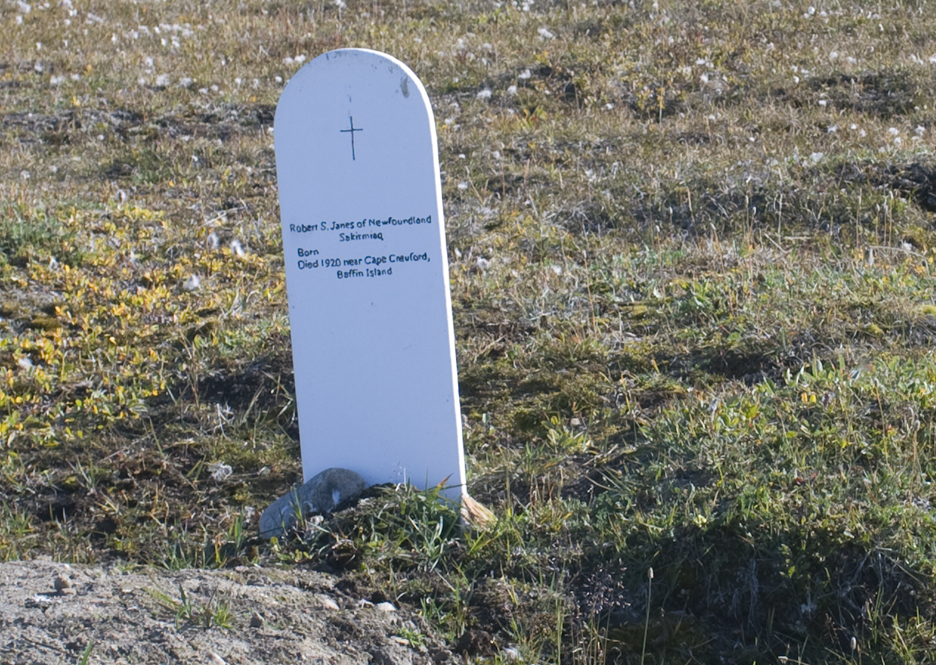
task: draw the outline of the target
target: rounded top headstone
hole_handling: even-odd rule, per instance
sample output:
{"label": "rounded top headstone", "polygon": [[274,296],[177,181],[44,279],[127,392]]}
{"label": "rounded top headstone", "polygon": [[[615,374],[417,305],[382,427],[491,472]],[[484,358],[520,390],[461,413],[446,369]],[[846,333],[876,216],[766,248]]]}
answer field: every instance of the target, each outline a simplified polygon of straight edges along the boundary
{"label": "rounded top headstone", "polygon": [[435,121],[424,86],[406,65],[386,54],[363,49],[342,49],[321,55],[303,67],[287,84],[277,108],[274,133],[304,475],[308,478],[331,466],[358,471],[369,484],[409,481],[424,488],[442,483],[462,489],[464,485],[464,465]]}

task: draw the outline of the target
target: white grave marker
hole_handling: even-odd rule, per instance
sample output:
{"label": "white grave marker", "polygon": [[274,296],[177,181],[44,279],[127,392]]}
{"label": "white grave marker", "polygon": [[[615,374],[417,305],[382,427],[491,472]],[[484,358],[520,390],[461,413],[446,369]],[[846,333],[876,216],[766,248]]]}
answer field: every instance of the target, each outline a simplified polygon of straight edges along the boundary
{"label": "white grave marker", "polygon": [[279,101],[275,118],[275,146],[304,479],[336,466],[358,472],[368,484],[409,481],[423,489],[445,481],[459,497],[464,491],[465,476],[450,294],[435,124],[426,90],[410,69],[389,55],[363,49],[343,49],[324,54],[306,65],[290,80]]}

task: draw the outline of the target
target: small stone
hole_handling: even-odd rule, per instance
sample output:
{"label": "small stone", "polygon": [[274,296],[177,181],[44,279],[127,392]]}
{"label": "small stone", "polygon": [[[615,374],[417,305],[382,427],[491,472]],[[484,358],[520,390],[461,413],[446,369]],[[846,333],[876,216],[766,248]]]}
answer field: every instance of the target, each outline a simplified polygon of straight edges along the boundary
{"label": "small stone", "polygon": [[296,491],[291,492],[279,498],[264,511],[260,518],[259,527],[260,536],[267,539],[284,535],[296,522],[299,515],[305,518],[316,512],[329,512],[342,502],[358,497],[366,487],[366,483],[362,477],[354,471],[338,468],[329,468],[316,475]]}
{"label": "small stone", "polygon": [[340,610],[339,606],[335,600],[331,597],[327,595],[323,594],[318,594],[317,597],[321,603],[324,608],[335,610]]}
{"label": "small stone", "polygon": [[259,612],[254,612],[251,617],[250,622],[250,628],[262,628],[265,622],[264,618]]}
{"label": "small stone", "polygon": [[59,594],[66,595],[74,595],[76,592],[73,581],[65,574],[58,574],[55,578],[53,583],[54,587]]}

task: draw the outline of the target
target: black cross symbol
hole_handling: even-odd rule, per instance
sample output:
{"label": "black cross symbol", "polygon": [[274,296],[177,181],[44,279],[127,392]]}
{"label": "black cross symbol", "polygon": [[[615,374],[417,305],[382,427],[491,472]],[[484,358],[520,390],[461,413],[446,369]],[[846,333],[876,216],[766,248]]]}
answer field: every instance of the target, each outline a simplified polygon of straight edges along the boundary
{"label": "black cross symbol", "polygon": [[341,133],[350,133],[351,137],[352,156],[352,160],[355,160],[354,139],[354,132],[363,131],[363,128],[354,128],[353,123],[353,117],[349,116],[350,122],[350,129],[340,130]]}

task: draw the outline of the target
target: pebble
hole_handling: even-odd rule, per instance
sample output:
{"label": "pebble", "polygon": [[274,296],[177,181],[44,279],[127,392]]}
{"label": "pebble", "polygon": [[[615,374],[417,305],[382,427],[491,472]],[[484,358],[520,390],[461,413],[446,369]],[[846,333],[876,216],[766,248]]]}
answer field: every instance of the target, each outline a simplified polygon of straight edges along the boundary
{"label": "pebble", "polygon": [[264,618],[259,612],[254,612],[251,617],[250,622],[250,628],[262,628],[265,622]]}
{"label": "pebble", "polygon": [[321,602],[322,606],[328,609],[339,610],[339,606],[335,600],[329,596],[324,594],[317,594],[317,599]]}
{"label": "pebble", "polygon": [[66,575],[60,574],[55,577],[53,584],[57,592],[62,595],[75,595],[77,590],[74,587],[74,582]]}

